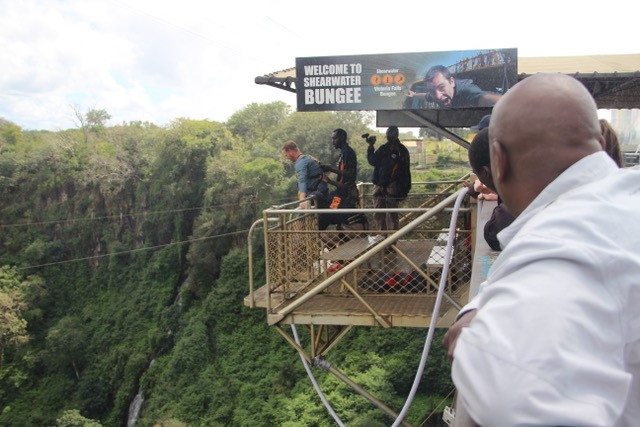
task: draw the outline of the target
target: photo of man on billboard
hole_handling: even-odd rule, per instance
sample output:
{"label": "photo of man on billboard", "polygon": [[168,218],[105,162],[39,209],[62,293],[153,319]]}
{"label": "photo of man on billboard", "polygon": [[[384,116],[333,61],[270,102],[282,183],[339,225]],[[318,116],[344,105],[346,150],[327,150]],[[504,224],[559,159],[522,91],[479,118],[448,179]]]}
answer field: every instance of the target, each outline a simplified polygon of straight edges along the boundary
{"label": "photo of man on billboard", "polygon": [[[450,66],[434,65],[429,68],[421,82],[417,82],[409,89],[405,102],[405,107],[413,109],[453,108],[470,107],[491,107],[497,102],[510,85],[515,84],[507,79],[507,68],[513,66],[514,59],[500,51],[479,54],[472,58],[468,58]],[[489,81],[484,82],[486,86],[492,89],[483,89],[478,82],[489,75],[488,69],[493,69],[491,76],[503,74],[494,72],[499,68],[505,69],[503,82]]]}

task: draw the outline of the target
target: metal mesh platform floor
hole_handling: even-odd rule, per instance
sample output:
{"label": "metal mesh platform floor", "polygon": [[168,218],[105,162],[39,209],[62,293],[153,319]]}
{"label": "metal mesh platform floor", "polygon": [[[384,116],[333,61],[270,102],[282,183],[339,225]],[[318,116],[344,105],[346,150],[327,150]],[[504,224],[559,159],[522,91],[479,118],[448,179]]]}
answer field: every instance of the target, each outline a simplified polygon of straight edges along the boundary
{"label": "metal mesh platform floor", "polygon": [[[362,295],[362,301],[351,295],[323,294],[316,295],[302,304],[282,319],[277,310],[267,314],[268,323],[333,325],[381,326],[379,317],[390,326],[413,327],[428,327],[437,296],[412,293],[381,294],[368,294]],[[444,298],[440,308],[438,327],[449,327],[458,312],[457,308]],[[266,290],[263,286],[253,295],[256,299],[256,305],[266,307]],[[466,295],[454,295],[457,301],[466,301]]]}

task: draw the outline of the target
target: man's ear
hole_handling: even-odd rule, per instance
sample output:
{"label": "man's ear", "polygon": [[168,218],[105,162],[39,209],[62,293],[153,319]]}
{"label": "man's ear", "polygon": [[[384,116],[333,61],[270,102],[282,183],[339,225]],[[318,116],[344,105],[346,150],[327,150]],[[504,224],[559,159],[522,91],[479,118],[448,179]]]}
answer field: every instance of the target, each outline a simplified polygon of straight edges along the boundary
{"label": "man's ear", "polygon": [[497,189],[499,189],[508,177],[510,172],[509,168],[508,155],[504,146],[499,141],[495,140],[491,142],[491,168],[493,181]]}

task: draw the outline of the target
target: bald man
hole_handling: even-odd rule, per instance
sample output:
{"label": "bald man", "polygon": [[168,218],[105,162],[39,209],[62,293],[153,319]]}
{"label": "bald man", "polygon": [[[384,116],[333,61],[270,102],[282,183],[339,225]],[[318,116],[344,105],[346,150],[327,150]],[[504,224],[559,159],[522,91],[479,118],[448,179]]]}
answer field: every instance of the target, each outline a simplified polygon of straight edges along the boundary
{"label": "bald man", "polygon": [[492,175],[499,195],[517,219],[498,235],[504,250],[495,262],[481,291],[461,312],[457,321],[446,334],[444,342],[452,359],[452,376],[464,408],[475,422],[484,427],[519,426],[599,426],[630,427],[640,425],[640,220],[640,170],[619,169],[603,149],[604,143],[593,98],[579,81],[562,74],[537,74],[523,80],[506,93],[494,107],[489,131]]}

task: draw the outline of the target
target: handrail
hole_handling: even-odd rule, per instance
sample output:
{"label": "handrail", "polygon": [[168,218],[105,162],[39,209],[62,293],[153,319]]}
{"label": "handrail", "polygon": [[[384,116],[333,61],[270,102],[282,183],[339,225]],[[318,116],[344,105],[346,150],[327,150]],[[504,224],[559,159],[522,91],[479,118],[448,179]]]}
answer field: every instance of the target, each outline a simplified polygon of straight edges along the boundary
{"label": "handrail", "polygon": [[[431,210],[431,206],[426,208],[340,208],[339,213],[370,213],[393,212],[414,212],[418,211],[427,212]],[[272,214],[311,213],[315,214],[336,213],[336,209],[326,208],[296,208],[295,211],[288,209],[283,209],[279,208],[270,208],[266,211]]]}
{"label": "handrail", "polygon": [[[449,184],[449,186],[445,188],[445,191],[452,189],[453,185],[461,183],[472,175],[468,173],[459,179],[454,180],[432,181],[416,181],[412,182],[412,187],[414,188],[420,185],[430,185]],[[302,202],[313,200],[315,196],[311,196],[301,200],[296,200],[279,205],[274,205],[265,210],[271,213],[282,213],[279,211],[287,207],[299,205]],[[375,185],[371,182],[358,182],[357,185],[358,189],[359,199],[362,203],[365,195],[371,196],[371,194],[365,194],[366,192],[360,189],[364,187],[372,187]],[[435,195],[442,194],[442,190],[441,192],[428,192],[424,193],[420,192],[410,192],[410,196],[416,195],[431,194]],[[335,212],[335,210],[327,211],[313,209],[313,212],[318,213],[328,213]],[[414,211],[417,209],[405,208],[395,208],[398,209],[405,209],[408,211]],[[341,208],[341,212],[353,213],[351,211]],[[301,213],[309,212],[308,209],[300,209]],[[360,212],[361,208],[353,208]],[[290,213],[289,209],[286,213]],[[382,212],[378,210],[377,212]]]}
{"label": "handrail", "polygon": [[[433,181],[412,181],[412,187],[420,185],[426,185],[449,184],[454,184],[459,183],[470,177],[471,173],[468,173],[462,177],[458,179],[451,180]],[[359,185],[370,186],[375,185],[371,182],[360,182]]]}
{"label": "handrail", "polygon": [[[253,247],[252,242],[253,232],[258,226],[263,224],[265,220],[263,219],[259,219],[254,222],[251,226],[248,233],[248,248],[249,288],[249,308],[255,308],[254,290],[253,269]],[[278,218],[267,218],[267,221],[275,222]]]}

